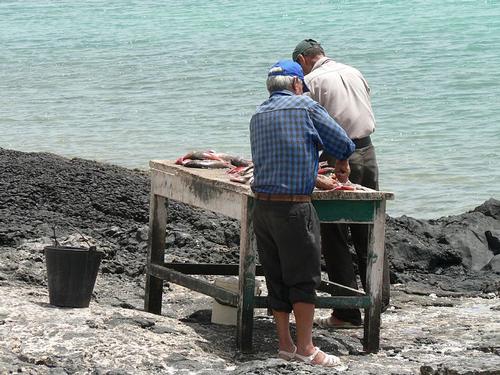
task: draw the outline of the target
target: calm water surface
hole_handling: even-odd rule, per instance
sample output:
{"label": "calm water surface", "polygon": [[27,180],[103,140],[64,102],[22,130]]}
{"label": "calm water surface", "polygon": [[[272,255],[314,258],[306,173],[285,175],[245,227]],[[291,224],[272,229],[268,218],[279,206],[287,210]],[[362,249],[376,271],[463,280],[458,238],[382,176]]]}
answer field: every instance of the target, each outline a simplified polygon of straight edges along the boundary
{"label": "calm water surface", "polygon": [[128,167],[146,168],[149,159],[175,158],[189,150],[207,148],[249,156],[248,122],[256,106],[266,98],[265,81],[267,68],[280,58],[288,58],[297,42],[308,37],[319,39],[331,57],[361,69],[372,88],[373,105],[377,120],[377,130],[373,137],[381,169],[381,189],[395,192],[397,198],[387,206],[390,214],[429,218],[461,213],[474,207],[491,197],[500,198],[500,1],[295,1],[283,2],[252,1],[86,1],[15,0],[0,2],[0,147],[28,151],[45,151],[114,163]]}

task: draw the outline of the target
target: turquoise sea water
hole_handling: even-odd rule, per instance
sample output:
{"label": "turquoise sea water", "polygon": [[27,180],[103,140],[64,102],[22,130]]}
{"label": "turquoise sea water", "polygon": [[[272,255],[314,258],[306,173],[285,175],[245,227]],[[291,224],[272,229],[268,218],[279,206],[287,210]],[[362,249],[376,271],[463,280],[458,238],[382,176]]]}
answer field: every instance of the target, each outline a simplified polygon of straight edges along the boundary
{"label": "turquoise sea water", "polygon": [[500,1],[289,1],[285,2],[251,1],[138,1],[122,0],[92,1],[0,0],[0,147],[28,151],[43,151],[104,161],[130,167],[147,168],[149,159],[173,159],[192,149],[212,149],[249,156],[248,122],[256,106],[266,98],[265,80],[268,67],[280,58],[287,58],[299,40],[310,37],[321,41],[329,57],[359,68],[371,86],[377,129],[373,137],[380,165],[382,189],[395,192],[396,200],[388,204],[388,214],[430,218],[461,213],[478,205],[490,197],[500,198]]}

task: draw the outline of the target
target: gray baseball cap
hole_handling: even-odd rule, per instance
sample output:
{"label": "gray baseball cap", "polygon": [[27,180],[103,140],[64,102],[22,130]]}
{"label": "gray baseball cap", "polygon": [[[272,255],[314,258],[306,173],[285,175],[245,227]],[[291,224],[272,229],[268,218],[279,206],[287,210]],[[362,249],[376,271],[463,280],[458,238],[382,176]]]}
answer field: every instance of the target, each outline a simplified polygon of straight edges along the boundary
{"label": "gray baseball cap", "polygon": [[319,42],[316,41],[312,39],[306,39],[297,44],[292,54],[292,57],[293,61],[297,61],[298,55],[303,54],[308,50],[314,47],[318,47],[322,50],[323,50]]}

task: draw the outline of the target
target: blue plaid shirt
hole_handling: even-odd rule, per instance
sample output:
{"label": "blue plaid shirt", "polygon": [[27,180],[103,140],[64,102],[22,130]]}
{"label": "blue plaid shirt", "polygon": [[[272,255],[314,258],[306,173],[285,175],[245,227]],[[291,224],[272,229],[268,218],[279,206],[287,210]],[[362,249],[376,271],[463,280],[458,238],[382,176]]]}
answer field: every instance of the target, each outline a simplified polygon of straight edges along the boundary
{"label": "blue plaid shirt", "polygon": [[353,153],[355,146],[345,132],[327,112],[322,106],[307,96],[295,95],[289,91],[285,90],[275,92],[263,103],[258,107],[250,122],[250,132],[252,159],[254,164],[254,180],[252,186],[254,192],[277,194],[310,195],[313,191],[318,170],[319,150],[323,149],[340,160],[345,160]]}

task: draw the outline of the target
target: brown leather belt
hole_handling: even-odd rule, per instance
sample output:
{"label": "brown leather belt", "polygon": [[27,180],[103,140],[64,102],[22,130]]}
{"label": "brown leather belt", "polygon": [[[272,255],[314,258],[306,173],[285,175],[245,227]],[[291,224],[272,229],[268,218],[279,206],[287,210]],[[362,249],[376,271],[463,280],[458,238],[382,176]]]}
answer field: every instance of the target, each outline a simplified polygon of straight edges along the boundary
{"label": "brown leather belt", "polygon": [[259,193],[255,192],[254,195],[256,199],[266,201],[271,201],[294,202],[311,202],[311,196],[309,195],[289,195],[275,194]]}

